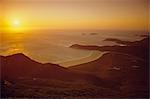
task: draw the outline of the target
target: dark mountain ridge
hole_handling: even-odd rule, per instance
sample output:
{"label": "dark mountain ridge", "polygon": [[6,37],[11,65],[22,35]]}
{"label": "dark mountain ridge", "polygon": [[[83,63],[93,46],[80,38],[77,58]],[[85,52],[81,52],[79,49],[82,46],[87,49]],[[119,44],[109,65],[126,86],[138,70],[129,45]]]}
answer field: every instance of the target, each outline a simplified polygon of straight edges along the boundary
{"label": "dark mountain ridge", "polygon": [[69,67],[72,70],[82,71],[90,73],[93,73],[101,78],[103,78],[111,81],[112,82],[117,82],[120,87],[120,91],[123,96],[130,97],[141,97],[141,98],[145,97],[149,97],[149,37],[148,37],[138,41],[132,42],[124,41],[113,39],[110,40],[121,43],[122,41],[124,45],[126,42],[126,46],[96,46],[84,45],[80,45],[76,44],[71,46],[71,48],[83,49],[87,50],[91,50],[108,51],[108,52],[98,59],[94,61],[78,65]]}
{"label": "dark mountain ridge", "polygon": [[19,78],[19,77],[36,78],[43,78],[52,79],[68,81],[76,81],[80,79],[81,80],[85,80],[94,81],[94,79],[99,80],[97,77],[89,74],[87,74],[80,72],[76,72],[72,70],[68,70],[68,69],[63,67],[56,64],[47,63],[45,64],[39,63],[33,60],[21,53],[17,53],[19,54],[16,54],[8,56],[0,56],[1,62],[1,66],[0,64],[1,70],[1,79],[15,79],[15,80]]}

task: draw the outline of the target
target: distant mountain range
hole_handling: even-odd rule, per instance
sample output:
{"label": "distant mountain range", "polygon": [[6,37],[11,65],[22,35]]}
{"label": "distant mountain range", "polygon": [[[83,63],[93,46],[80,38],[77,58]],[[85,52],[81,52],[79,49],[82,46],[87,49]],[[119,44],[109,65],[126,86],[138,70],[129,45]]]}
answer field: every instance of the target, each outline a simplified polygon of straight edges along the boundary
{"label": "distant mountain range", "polygon": [[124,44],[124,46],[114,45],[116,46],[99,46],[87,45],[83,45],[75,44],[69,47],[78,49],[93,50],[105,51],[118,52],[127,54],[131,54],[131,55],[143,58],[147,60],[149,57],[148,53],[149,51],[149,37],[147,37],[139,41],[131,42],[127,41],[123,41],[118,39],[110,38],[104,40],[107,41],[112,41],[120,44]]}
{"label": "distant mountain range", "polygon": [[124,46],[100,46],[80,45],[76,44],[71,46],[71,48],[75,48],[88,50],[92,50],[107,51],[105,54],[98,59],[90,62],[66,68],[56,64],[47,63],[45,64],[39,63],[33,60],[21,53],[16,54],[8,56],[0,56],[1,80],[2,93],[2,97],[65,97],[69,96],[74,97],[101,98],[120,97],[129,98],[129,97],[138,98],[149,98],[149,37],[147,37],[142,40],[133,42],[122,41],[115,39],[106,39],[109,41],[116,41],[120,43],[123,42]]}

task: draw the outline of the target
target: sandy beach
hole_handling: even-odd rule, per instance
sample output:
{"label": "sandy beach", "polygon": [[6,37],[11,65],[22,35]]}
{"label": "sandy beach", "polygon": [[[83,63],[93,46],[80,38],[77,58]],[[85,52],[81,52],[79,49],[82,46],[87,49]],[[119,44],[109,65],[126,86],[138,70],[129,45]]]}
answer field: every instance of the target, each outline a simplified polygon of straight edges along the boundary
{"label": "sandy beach", "polygon": [[97,59],[101,57],[105,52],[95,51],[97,50],[93,51],[88,55],[85,57],[83,57],[71,60],[59,63],[57,64],[60,64],[62,66],[67,67],[75,65],[77,65],[85,63],[96,60]]}

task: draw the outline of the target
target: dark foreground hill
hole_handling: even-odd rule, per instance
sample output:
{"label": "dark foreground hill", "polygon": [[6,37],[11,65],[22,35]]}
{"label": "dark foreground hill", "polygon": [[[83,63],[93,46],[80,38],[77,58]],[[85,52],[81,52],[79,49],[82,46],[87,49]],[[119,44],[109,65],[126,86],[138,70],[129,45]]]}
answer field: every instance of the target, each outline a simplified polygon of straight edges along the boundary
{"label": "dark foreground hill", "polygon": [[85,73],[68,69],[55,64],[48,63],[46,64],[42,64],[35,61],[20,53],[8,56],[0,56],[1,62],[0,66],[1,70],[1,79],[2,97],[64,97],[68,96],[77,97],[75,96],[82,97],[98,97],[102,96],[103,97],[109,95],[108,97],[116,96],[118,93],[113,89],[114,90],[110,89],[116,84],[114,83],[107,83],[107,81],[100,78],[90,73]]}
{"label": "dark foreground hill", "polygon": [[56,64],[46,63],[47,64],[42,64],[35,61],[29,58],[23,54],[19,53],[17,54],[16,54],[4,57],[5,56],[1,56],[1,72],[1,78],[3,79],[7,79],[18,80],[16,79],[24,77],[29,78],[38,78],[53,79],[65,81],[73,81],[84,80],[94,81],[94,79],[99,79],[94,76],[86,74],[81,73],[79,72],[75,72],[66,68],[60,66]]}
{"label": "dark foreground hill", "polygon": [[89,46],[73,45],[72,48],[76,48],[92,50],[109,51],[109,52],[105,54],[97,60],[83,64],[78,65],[67,68],[62,67],[56,64],[46,63],[48,64],[42,64],[37,62],[33,60],[21,53],[8,56],[0,56],[1,80],[1,98],[15,97],[20,98],[18,97],[49,98],[61,98],[70,97],[75,98],[73,97],[84,98],[115,98],[113,97],[122,98],[149,98],[149,60],[148,53],[149,46],[148,48],[149,38],[142,39],[144,40],[129,43],[125,46],[101,46],[103,47],[95,46]]}

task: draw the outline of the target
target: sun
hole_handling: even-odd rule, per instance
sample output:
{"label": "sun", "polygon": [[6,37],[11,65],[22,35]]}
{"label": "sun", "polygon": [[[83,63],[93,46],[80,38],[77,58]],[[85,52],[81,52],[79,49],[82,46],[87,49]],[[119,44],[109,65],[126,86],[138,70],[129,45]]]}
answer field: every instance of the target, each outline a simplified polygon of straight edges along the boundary
{"label": "sun", "polygon": [[26,32],[29,30],[25,27],[28,27],[26,25],[27,21],[23,18],[17,17],[11,17],[9,18],[4,20],[4,26],[3,31],[9,33],[14,33],[12,34],[17,33],[21,33]]}
{"label": "sun", "polygon": [[20,25],[20,20],[13,20],[12,25],[15,27],[19,27]]}
{"label": "sun", "polygon": [[9,30],[11,32],[22,32],[23,30],[23,26],[21,20],[17,19],[13,19],[15,20],[11,20],[9,23],[10,23]]}

